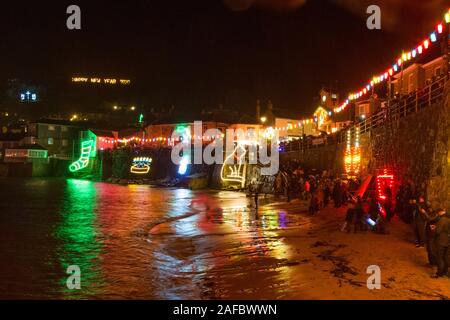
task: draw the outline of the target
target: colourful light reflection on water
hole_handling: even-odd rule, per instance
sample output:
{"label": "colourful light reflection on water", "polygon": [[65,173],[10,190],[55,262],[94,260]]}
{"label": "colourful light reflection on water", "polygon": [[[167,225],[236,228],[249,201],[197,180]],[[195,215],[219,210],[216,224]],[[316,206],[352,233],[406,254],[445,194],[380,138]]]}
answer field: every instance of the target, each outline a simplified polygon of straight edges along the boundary
{"label": "colourful light reflection on water", "polygon": [[[4,182],[6,191],[0,195],[0,208],[8,213],[2,221],[4,225],[0,239],[8,244],[0,244],[12,266],[1,270],[3,279],[17,275],[6,289],[16,288],[13,297],[54,298],[69,298],[184,299],[205,297],[204,283],[212,279],[224,294],[218,297],[226,297],[231,292],[240,292],[254,286],[265,286],[264,281],[274,280],[287,284],[289,272],[281,265],[288,255],[285,242],[280,233],[287,219],[286,214],[269,207],[263,208],[257,213],[251,205],[252,200],[241,193],[229,192],[201,192],[184,189],[160,189],[137,185],[124,186],[78,180],[56,180],[25,180],[17,182]],[[81,267],[82,290],[74,291],[66,289],[66,268],[70,265],[77,265]],[[193,215],[186,215],[196,208],[198,212]],[[156,224],[155,233],[148,233]]]}
{"label": "colourful light reflection on water", "polygon": [[[98,261],[101,248],[101,242],[96,238],[97,234],[96,223],[97,216],[96,212],[97,198],[97,190],[93,182],[73,179],[69,179],[66,183],[64,200],[59,213],[61,221],[55,232],[55,234],[60,244],[57,250],[57,255],[63,270],[67,270],[67,266],[74,265],[80,267],[83,291],[82,292],[83,297],[91,295],[95,295],[101,285],[101,272]],[[77,290],[69,290],[66,285],[68,274],[60,279],[61,292],[65,298],[77,298],[81,292]]]}

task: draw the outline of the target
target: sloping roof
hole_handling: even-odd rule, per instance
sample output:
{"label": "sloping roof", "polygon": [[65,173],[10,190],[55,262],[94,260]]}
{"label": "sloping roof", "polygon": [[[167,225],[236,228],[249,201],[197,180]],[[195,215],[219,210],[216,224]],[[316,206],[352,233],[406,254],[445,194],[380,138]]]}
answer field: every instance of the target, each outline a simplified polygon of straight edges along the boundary
{"label": "sloping roof", "polygon": [[228,124],[239,123],[246,123],[257,124],[256,119],[246,114],[235,111],[229,110],[218,110],[220,111],[204,112],[196,115],[192,114],[175,114],[159,117],[153,121],[149,122],[147,125],[169,124],[173,124],[192,123],[195,121],[211,122],[215,122]]}
{"label": "sloping roof", "polygon": [[300,110],[294,110],[278,108],[274,108],[272,111],[272,112],[275,117],[276,118],[291,119],[295,120],[299,120],[304,118],[304,116],[302,116]]}
{"label": "sloping roof", "polygon": [[43,118],[36,121],[30,122],[32,123],[43,124],[47,124],[60,125],[67,126],[80,127],[85,128],[89,126],[89,123],[82,121],[73,121],[58,119],[49,119]]}
{"label": "sloping roof", "polygon": [[96,136],[101,137],[106,137],[115,138],[114,132],[109,130],[91,129],[90,129]]}
{"label": "sloping roof", "polygon": [[134,128],[130,128],[128,129],[122,130],[118,132],[118,137],[121,138],[127,138],[135,136],[139,136],[142,135],[142,131],[138,130]]}

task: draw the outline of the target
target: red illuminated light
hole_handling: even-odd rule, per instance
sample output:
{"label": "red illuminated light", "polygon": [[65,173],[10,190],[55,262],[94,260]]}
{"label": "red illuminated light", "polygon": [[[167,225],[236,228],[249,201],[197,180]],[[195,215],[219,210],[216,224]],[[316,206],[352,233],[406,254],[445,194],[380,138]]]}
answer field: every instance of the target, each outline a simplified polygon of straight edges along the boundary
{"label": "red illuminated light", "polygon": [[385,193],[387,188],[391,189],[392,190],[394,183],[394,177],[392,174],[388,174],[387,169],[385,169],[383,173],[384,174],[377,175],[376,180],[376,186],[378,199],[384,200],[386,199],[386,195]]}

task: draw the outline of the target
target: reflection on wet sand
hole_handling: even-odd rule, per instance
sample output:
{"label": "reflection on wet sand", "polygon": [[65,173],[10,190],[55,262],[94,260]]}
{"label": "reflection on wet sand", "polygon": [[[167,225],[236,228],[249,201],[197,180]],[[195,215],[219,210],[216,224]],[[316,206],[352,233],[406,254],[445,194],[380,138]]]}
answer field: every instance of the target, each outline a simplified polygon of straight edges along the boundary
{"label": "reflection on wet sand", "polygon": [[[288,227],[288,220],[286,212],[272,209],[260,209],[257,214],[249,205],[249,200],[241,194],[222,192],[216,196],[220,206],[201,213],[188,219],[184,219],[165,225],[158,226],[150,232],[149,241],[160,244],[159,253],[163,251],[172,256],[177,256],[178,265],[176,269],[178,278],[184,276],[187,284],[195,285],[188,297],[193,298],[223,299],[230,298],[282,298],[287,291],[294,290],[290,285],[290,270],[289,266],[298,263],[290,257],[283,240],[278,231]],[[178,292],[175,288],[170,295],[162,298],[185,298],[186,292]],[[163,263],[159,267],[166,268]]]}
{"label": "reflection on wet sand", "polygon": [[[448,279],[430,279],[433,269],[427,266],[426,250],[417,250],[408,239],[414,239],[410,226],[393,220],[391,233],[382,237],[372,233],[347,234],[340,231],[340,225],[345,216],[345,209],[325,208],[316,216],[307,215],[305,204],[298,201],[274,203],[261,199],[258,213],[252,205],[252,200],[241,193],[229,192],[199,192],[183,189],[158,189],[140,185],[123,186],[79,180],[47,179],[0,179],[0,253],[0,297],[4,299],[119,299],[405,299],[441,299],[450,297]],[[377,264],[383,269],[383,290],[368,290],[365,285],[367,265]],[[68,275],[66,271],[68,265],[78,265],[81,270],[81,290],[69,290],[66,285]]]}

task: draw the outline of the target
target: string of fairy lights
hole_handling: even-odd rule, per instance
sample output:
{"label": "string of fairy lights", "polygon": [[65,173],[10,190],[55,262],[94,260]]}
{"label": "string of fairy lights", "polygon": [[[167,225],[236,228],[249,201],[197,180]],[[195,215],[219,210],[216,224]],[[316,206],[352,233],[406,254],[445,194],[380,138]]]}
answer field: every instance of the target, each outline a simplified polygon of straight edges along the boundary
{"label": "string of fairy lights", "polygon": [[[333,109],[333,111],[329,111],[328,115],[332,116],[333,112],[336,114],[342,112],[349,106],[351,102],[359,99],[370,93],[375,86],[387,81],[401,71],[405,64],[418,58],[426,52],[433,44],[437,43],[439,39],[449,27],[450,21],[450,9],[444,14],[444,20],[438,24],[436,26],[429,36],[412,49],[404,51],[385,71],[373,76],[360,90],[350,93],[347,98],[340,106]],[[161,137],[145,138],[135,137],[119,139],[101,138],[102,141],[108,144],[125,143],[125,144],[134,142],[138,143],[167,143],[168,145],[181,140],[170,137]],[[299,128],[306,125],[314,124],[318,121],[318,117],[312,117],[299,120],[293,124],[289,124],[285,126],[270,128],[275,131],[281,132]],[[223,138],[224,134],[217,136],[191,136],[192,140],[212,141],[218,138]]]}
{"label": "string of fairy lights", "polygon": [[428,37],[415,47],[410,50],[402,52],[401,56],[396,59],[394,63],[383,72],[369,80],[366,85],[359,90],[349,94],[348,98],[338,107],[334,109],[334,113],[339,113],[347,108],[351,101],[356,100],[368,94],[375,85],[387,81],[396,74],[401,71],[402,65],[421,56],[430,46],[438,41],[439,36],[444,33],[444,22],[447,26],[450,22],[450,9],[444,16],[444,21],[438,24]]}

